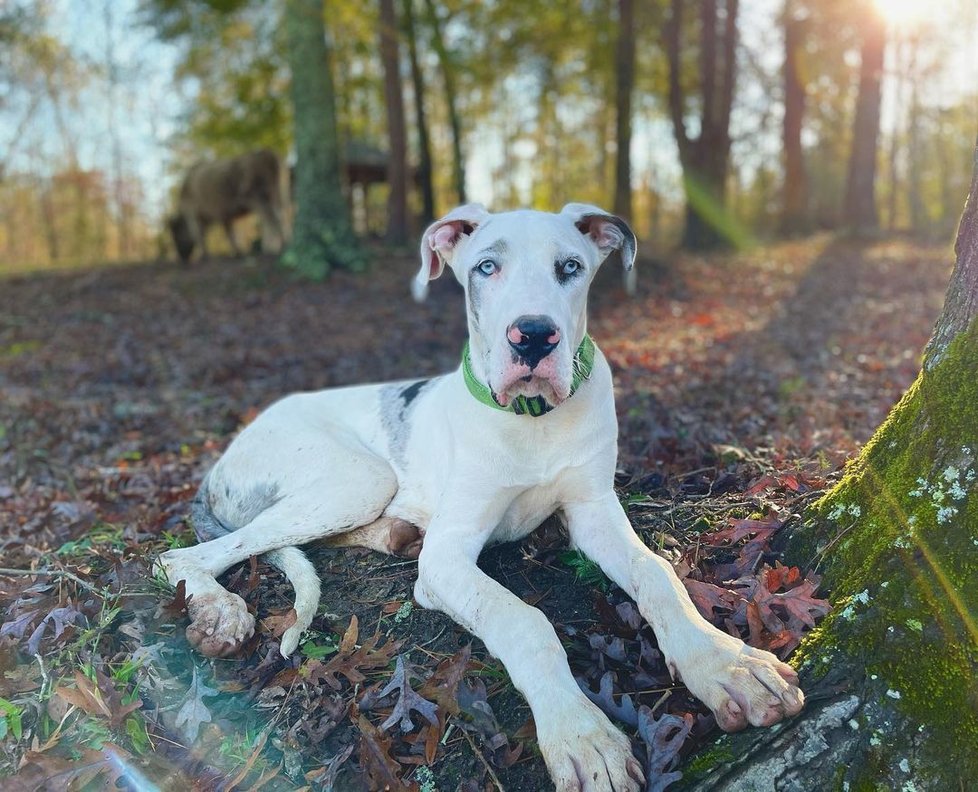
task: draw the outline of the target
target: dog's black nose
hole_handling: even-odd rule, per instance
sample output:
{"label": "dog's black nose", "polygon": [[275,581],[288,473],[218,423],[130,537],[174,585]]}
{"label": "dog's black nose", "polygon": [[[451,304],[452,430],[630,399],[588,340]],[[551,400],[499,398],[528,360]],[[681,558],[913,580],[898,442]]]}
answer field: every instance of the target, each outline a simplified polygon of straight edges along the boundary
{"label": "dog's black nose", "polygon": [[523,316],[511,324],[507,332],[507,338],[511,347],[521,360],[532,369],[557,346],[560,340],[560,333],[553,321],[549,317],[541,316]]}

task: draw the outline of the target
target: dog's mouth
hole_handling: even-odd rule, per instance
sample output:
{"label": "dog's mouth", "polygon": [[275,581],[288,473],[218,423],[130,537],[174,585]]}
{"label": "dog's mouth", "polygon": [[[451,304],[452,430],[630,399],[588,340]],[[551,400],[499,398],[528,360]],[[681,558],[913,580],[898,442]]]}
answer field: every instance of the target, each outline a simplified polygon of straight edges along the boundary
{"label": "dog's mouth", "polygon": [[507,407],[518,397],[522,396],[527,398],[542,397],[550,406],[557,406],[568,398],[570,389],[568,384],[562,383],[554,373],[548,372],[544,374],[538,371],[531,371],[525,366],[518,366],[504,373],[497,386],[492,388],[492,396],[500,406]]}

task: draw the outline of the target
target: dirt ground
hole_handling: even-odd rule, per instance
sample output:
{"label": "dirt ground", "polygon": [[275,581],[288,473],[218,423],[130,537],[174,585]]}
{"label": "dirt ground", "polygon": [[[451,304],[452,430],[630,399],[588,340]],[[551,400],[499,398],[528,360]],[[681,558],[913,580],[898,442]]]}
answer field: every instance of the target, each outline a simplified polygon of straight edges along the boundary
{"label": "dirt ground", "polygon": [[[0,279],[0,775],[16,790],[146,778],[162,788],[375,789],[547,790],[527,707],[481,644],[445,618],[410,605],[416,564],[361,551],[311,549],[324,581],[321,611],[298,657],[282,660],[276,645],[291,608],[289,587],[264,564],[244,565],[224,578],[257,611],[261,628],[239,657],[222,662],[192,654],[183,636],[185,602],[151,576],[150,560],[163,549],[193,543],[187,509],[196,485],[239,427],[275,398],[292,391],[436,374],[457,366],[465,328],[460,288],[447,277],[435,283],[424,306],[409,300],[414,258],[377,249],[369,276],[336,274],[323,284],[298,282],[266,260],[214,261],[188,268],[158,264]],[[951,250],[896,240],[860,244],[823,237],[723,256],[639,262],[639,295],[628,299],[615,266],[607,264],[592,292],[590,331],[614,367],[620,430],[619,491],[642,538],[670,557],[709,619],[755,643],[787,655],[806,628],[776,609],[761,627],[742,613],[756,590],[726,582],[747,574],[774,593],[804,595],[814,617],[825,610],[813,592],[817,571],[777,572],[770,540],[858,449],[917,373],[922,349],[940,308],[952,261]],[[712,735],[713,719],[666,673],[649,630],[634,621],[634,608],[549,525],[519,546],[491,549],[482,567],[552,619],[583,686],[635,736],[638,755],[663,773]],[[668,754],[653,748],[669,730],[690,734]],[[382,696],[400,657],[405,678]],[[390,712],[412,718],[384,725]]]}

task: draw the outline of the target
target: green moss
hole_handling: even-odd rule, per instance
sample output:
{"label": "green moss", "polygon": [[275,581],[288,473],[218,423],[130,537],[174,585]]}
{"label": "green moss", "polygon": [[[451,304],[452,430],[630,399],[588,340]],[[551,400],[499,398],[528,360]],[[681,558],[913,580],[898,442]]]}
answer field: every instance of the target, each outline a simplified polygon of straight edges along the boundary
{"label": "green moss", "polygon": [[848,768],[844,766],[837,769],[836,775],[838,780],[834,789],[838,792],[893,792],[893,788],[888,782],[878,781],[879,777],[886,777],[880,769],[874,757],[870,757],[862,771],[858,774],[854,780],[849,780],[845,778]]}
{"label": "green moss", "polygon": [[727,738],[722,737],[709,748],[695,755],[682,769],[684,782],[690,782],[706,776],[717,766],[731,761],[736,757],[727,742]]}
{"label": "green moss", "polygon": [[791,664],[800,670],[804,669],[814,682],[820,680],[831,670],[833,654],[837,648],[834,633],[827,628],[832,620],[826,620],[811,632],[807,634],[803,642],[791,657]]}
{"label": "green moss", "polygon": [[955,776],[978,778],[978,550],[978,386],[978,323],[949,345],[940,364],[918,378],[835,488],[812,507],[810,530],[795,539],[789,551],[798,558],[810,552],[819,556],[825,585],[837,607],[801,649],[802,660],[818,667],[819,659],[838,650],[860,659],[893,693],[891,702],[915,723],[923,724],[934,733],[929,743],[940,752],[944,766],[955,766]]}

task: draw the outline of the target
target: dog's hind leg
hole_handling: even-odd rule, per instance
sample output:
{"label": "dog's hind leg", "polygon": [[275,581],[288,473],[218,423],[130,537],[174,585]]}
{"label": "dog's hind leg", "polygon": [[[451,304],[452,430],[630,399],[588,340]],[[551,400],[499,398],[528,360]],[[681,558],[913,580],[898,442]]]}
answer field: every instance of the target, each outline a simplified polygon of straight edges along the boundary
{"label": "dog's hind leg", "polygon": [[188,640],[207,656],[226,656],[235,652],[254,631],[254,620],[242,599],[223,588],[215,578],[231,566],[252,556],[263,555],[274,565],[283,570],[296,589],[296,623],[282,636],[281,653],[288,657],[297,647],[300,635],[313,619],[319,599],[319,579],[312,565],[295,546],[340,533],[378,520],[397,490],[396,476],[386,461],[360,449],[353,449],[335,438],[316,450],[331,453],[319,459],[333,459],[337,472],[331,477],[327,468],[311,480],[294,481],[277,489],[276,496],[248,522],[235,530],[219,522],[226,532],[202,530],[202,535],[215,537],[196,546],[168,551],[158,561],[171,585],[184,579],[191,623],[187,630]]}
{"label": "dog's hind leg", "polygon": [[375,522],[338,535],[327,540],[327,544],[332,547],[364,547],[380,552],[410,559],[419,558],[423,541],[423,534],[416,525],[403,519],[395,517],[383,517]]}

